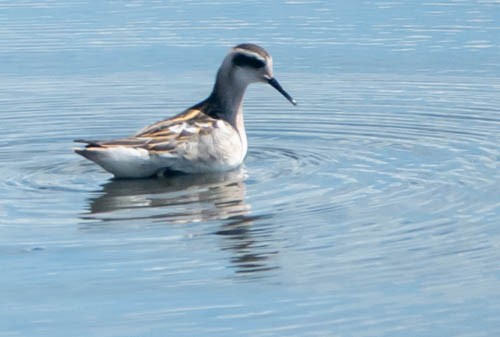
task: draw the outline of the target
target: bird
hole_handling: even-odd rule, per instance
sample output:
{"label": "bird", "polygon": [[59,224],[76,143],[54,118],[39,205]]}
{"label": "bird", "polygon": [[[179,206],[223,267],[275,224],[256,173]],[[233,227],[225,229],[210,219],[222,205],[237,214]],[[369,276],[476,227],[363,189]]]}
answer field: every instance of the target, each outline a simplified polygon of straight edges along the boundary
{"label": "bird", "polygon": [[174,175],[179,173],[190,174],[197,174],[228,171],[237,168],[242,164],[247,153],[248,147],[243,115],[243,98],[248,85],[255,83],[268,83],[294,105],[298,104],[282,87],[273,74],[273,59],[267,51],[258,45],[250,43],[242,43],[230,49],[217,72],[212,92],[207,98],[174,116],[154,123],[140,130],[132,136],[111,140],[94,140],[76,139],[75,142],[86,144],[83,148],[73,149],[76,153],[97,164],[116,178],[143,178]]}

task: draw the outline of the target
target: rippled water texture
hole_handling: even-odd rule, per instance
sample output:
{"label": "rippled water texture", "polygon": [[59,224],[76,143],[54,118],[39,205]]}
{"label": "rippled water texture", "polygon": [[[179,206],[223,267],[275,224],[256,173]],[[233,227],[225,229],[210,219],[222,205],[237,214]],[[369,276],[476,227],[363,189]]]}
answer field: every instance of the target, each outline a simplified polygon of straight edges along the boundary
{"label": "rippled water texture", "polygon": [[[18,1],[0,4],[0,105],[0,269],[0,336],[495,336],[500,330],[500,236],[499,159],[500,129],[499,4],[494,1],[404,2],[369,2],[336,5],[326,2],[146,2],[71,3]],[[221,174],[138,180],[111,180],[107,173],[72,152],[74,138],[113,138],[131,134],[143,126],[181,111],[209,94],[216,69],[228,47],[243,41],[259,42],[273,54],[277,78],[300,104],[295,108],[269,86],[251,86],[245,101],[245,116],[250,147],[244,166],[239,170]]]}

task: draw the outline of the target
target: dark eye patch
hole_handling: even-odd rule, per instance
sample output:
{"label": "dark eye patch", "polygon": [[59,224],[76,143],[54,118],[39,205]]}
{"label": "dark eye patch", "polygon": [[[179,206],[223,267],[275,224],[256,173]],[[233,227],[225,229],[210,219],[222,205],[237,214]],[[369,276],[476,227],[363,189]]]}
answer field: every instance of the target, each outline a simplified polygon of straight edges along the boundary
{"label": "dark eye patch", "polygon": [[249,67],[256,68],[256,69],[261,68],[265,66],[265,62],[261,60],[254,57],[239,53],[234,56],[233,60],[233,64],[237,66],[245,67]]}

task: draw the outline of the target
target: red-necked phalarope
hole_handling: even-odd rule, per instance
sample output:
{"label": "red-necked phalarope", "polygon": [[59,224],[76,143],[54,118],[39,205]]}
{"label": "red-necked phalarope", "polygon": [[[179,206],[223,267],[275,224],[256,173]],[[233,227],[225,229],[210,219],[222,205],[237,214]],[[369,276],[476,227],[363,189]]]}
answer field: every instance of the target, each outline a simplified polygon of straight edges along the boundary
{"label": "red-necked phalarope", "polygon": [[259,82],[268,83],[296,106],[295,101],[281,86],[273,76],[272,57],[262,48],[254,44],[240,44],[230,50],[218,71],[213,91],[208,98],[177,115],[171,118],[157,122],[141,130],[132,137],[108,141],[75,140],[88,144],[82,149],[75,149],[75,152],[96,163],[115,176],[121,178],[138,178],[166,174],[170,172],[199,173],[233,170],[242,163],[247,152],[247,139],[244,126],[242,104],[244,93],[249,84]]}

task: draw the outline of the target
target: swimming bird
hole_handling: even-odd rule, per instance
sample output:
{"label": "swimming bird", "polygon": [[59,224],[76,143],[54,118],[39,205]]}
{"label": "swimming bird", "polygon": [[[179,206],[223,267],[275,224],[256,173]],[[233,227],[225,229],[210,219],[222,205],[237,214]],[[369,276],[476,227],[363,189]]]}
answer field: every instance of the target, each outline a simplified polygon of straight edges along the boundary
{"label": "swimming bird", "polygon": [[297,102],[283,89],[273,74],[273,60],[266,50],[256,44],[244,43],[233,47],[225,57],[218,71],[212,92],[206,99],[175,116],[155,123],[142,129],[132,136],[120,139],[106,141],[78,139],[74,141],[87,144],[84,148],[76,148],[75,152],[96,163],[117,178],[142,178],[154,176],[168,175],[175,172],[194,173],[222,172],[234,169],[241,165],[247,153],[248,144],[244,124],[242,102],[247,86],[253,83],[267,83],[273,87],[295,106]]}

